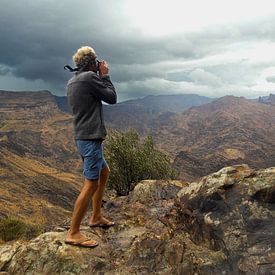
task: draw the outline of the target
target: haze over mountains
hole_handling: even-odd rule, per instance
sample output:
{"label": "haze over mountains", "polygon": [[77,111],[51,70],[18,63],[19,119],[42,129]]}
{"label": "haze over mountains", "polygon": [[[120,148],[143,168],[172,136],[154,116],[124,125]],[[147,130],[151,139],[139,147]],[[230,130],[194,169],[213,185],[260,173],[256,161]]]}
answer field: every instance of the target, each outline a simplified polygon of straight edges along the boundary
{"label": "haze over mountains", "polygon": [[[149,132],[159,115],[165,112],[170,113],[181,113],[192,106],[198,106],[212,101],[215,98],[211,98],[194,94],[179,94],[177,95],[160,95],[156,96],[150,95],[142,98],[125,101],[112,105],[103,104],[104,115],[106,126],[122,130],[126,130],[130,127],[137,129],[141,133]],[[72,113],[68,105],[66,96],[62,97],[55,96],[56,101],[60,109],[71,114]]]}
{"label": "haze over mountains", "polygon": [[104,115],[106,122],[106,126],[117,129],[121,130],[125,130],[132,127],[138,130],[140,134],[147,134],[154,128],[155,124],[159,123],[160,116],[164,113],[166,118],[172,113],[181,113],[186,110],[192,106],[198,106],[210,102],[214,99],[194,94],[188,94],[184,95],[170,95],[148,96],[140,99],[130,100],[118,104],[112,105],[104,105]]}
{"label": "haze over mountains", "polygon": [[259,97],[258,102],[268,104],[275,105],[275,94],[269,94],[269,96],[265,96]]}
{"label": "haze over mountains", "polygon": [[[275,107],[272,103],[272,94],[261,100],[250,100],[243,97],[227,96],[220,98],[209,98],[193,94],[188,95],[150,96],[139,99],[122,102],[115,105],[104,105],[104,116],[107,127],[124,130],[130,127],[136,128],[141,135],[152,134],[157,148],[169,154],[172,163],[181,173],[181,178],[190,182],[203,176],[216,171],[227,165],[245,163],[254,168],[262,168],[275,166]],[[0,214],[15,214],[40,223],[50,223],[53,216],[59,213],[58,220],[69,216],[73,201],[82,183],[81,168],[82,164],[74,143],[73,134],[72,116],[68,107],[66,97],[56,97],[48,91],[26,92],[18,92],[0,91],[0,115],[1,193]],[[41,220],[43,215],[48,217]]]}

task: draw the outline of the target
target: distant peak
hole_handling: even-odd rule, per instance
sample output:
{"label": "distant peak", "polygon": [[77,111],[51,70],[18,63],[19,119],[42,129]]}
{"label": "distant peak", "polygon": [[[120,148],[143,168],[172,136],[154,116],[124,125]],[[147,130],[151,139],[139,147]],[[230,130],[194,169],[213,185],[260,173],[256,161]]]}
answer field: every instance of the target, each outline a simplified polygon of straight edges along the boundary
{"label": "distant peak", "polygon": [[269,96],[259,96],[258,101],[260,103],[262,103],[274,105],[275,103],[275,94],[270,93]]}
{"label": "distant peak", "polygon": [[239,96],[238,98],[238,96],[230,95],[226,95],[225,96],[218,98],[216,101],[232,102],[234,101],[235,102],[239,102],[241,100],[249,100],[243,96]]}

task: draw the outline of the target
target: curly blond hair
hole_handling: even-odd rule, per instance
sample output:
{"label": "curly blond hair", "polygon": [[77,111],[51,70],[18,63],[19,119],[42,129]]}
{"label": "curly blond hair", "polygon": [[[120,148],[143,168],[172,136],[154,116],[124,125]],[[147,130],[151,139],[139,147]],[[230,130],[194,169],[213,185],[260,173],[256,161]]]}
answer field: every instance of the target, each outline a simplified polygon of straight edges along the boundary
{"label": "curly blond hair", "polygon": [[90,58],[94,59],[96,58],[96,54],[94,49],[92,47],[86,46],[81,46],[72,57],[72,59],[76,66],[78,66],[84,62],[87,56],[88,57],[92,57]]}

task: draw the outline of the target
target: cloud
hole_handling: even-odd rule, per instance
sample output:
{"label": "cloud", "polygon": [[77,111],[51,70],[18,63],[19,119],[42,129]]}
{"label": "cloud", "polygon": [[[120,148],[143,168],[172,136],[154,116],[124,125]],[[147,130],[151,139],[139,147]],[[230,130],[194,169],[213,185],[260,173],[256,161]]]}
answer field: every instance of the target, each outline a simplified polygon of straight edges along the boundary
{"label": "cloud", "polygon": [[275,75],[273,76],[269,76],[266,78],[267,82],[270,82],[275,83]]}
{"label": "cloud", "polygon": [[[66,82],[72,75],[62,69],[65,64],[72,64],[71,56],[77,48],[83,45],[90,45],[96,49],[99,58],[109,61],[111,78],[116,86],[121,100],[150,94],[181,93],[195,92],[201,94],[210,96],[218,92],[221,96],[229,91],[242,95],[253,94],[260,95],[267,82],[274,82],[272,76],[267,76],[266,81],[260,80],[266,69],[275,66],[275,15],[260,18],[256,20],[249,20],[232,23],[207,26],[195,31],[173,32],[158,36],[148,35],[135,25],[124,8],[128,2],[124,0],[113,1],[107,0],[103,2],[98,0],[90,1],[86,0],[77,2],[70,0],[56,2],[52,0],[35,1],[25,0],[23,6],[21,2],[4,0],[1,2],[0,19],[0,33],[1,37],[0,50],[0,75],[5,87],[20,90],[20,85],[31,88],[41,85],[40,90],[49,89],[54,93],[61,95],[66,95]],[[267,88],[273,89],[271,85]]]}
{"label": "cloud", "polygon": [[4,76],[5,75],[6,75],[13,70],[10,69],[12,68],[6,67],[8,66],[2,65],[0,63],[0,75]]}
{"label": "cloud", "polygon": [[141,97],[145,96],[149,94],[155,94],[156,90],[160,94],[166,95],[169,94],[190,93],[197,92],[199,89],[203,91],[207,91],[207,86],[199,85],[195,85],[194,83],[186,82],[175,82],[163,79],[155,78],[151,78],[143,81],[131,81],[119,83],[118,82],[117,86],[120,92],[120,97],[124,99],[125,98],[132,98]]}
{"label": "cloud", "polygon": [[214,87],[218,87],[222,85],[222,80],[213,74],[208,72],[203,69],[196,69],[190,73],[190,77],[195,83],[207,85]]}

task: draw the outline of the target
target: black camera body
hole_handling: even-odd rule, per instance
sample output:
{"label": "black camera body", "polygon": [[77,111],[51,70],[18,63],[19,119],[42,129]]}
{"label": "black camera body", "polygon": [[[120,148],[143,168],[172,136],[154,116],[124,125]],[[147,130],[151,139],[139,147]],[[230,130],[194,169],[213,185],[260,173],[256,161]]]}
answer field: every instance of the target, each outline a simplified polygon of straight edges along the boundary
{"label": "black camera body", "polygon": [[102,61],[101,61],[97,59],[95,60],[96,64],[96,68],[97,72],[99,72],[100,64]]}

